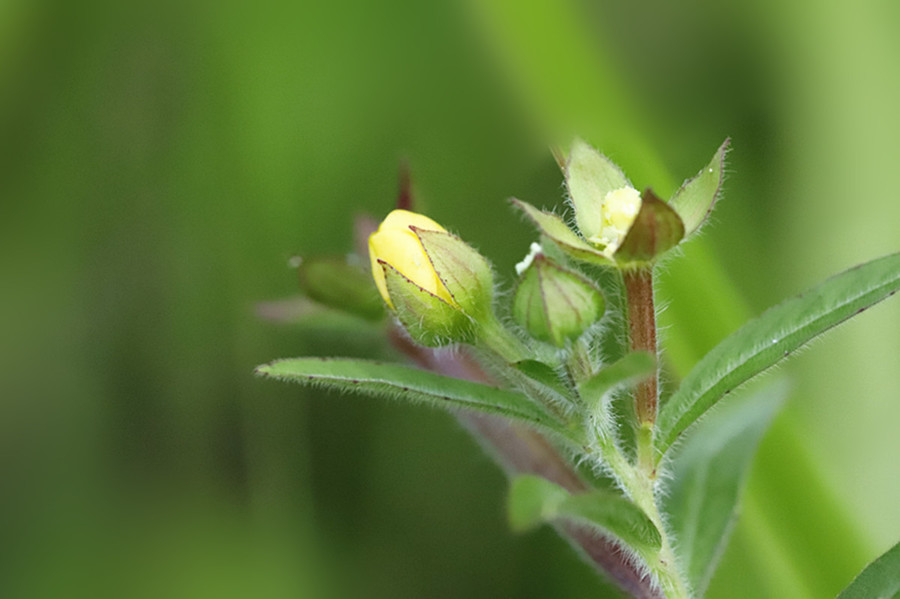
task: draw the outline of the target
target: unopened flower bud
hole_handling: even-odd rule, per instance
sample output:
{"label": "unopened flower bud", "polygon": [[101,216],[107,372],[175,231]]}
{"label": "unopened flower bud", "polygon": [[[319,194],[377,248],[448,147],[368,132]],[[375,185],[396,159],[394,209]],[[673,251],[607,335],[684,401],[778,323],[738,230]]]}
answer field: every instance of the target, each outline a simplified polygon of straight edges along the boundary
{"label": "unopened flower bud", "polygon": [[534,338],[563,348],[569,340],[578,338],[603,315],[605,304],[602,294],[593,284],[580,275],[557,264],[540,252],[539,245],[537,253],[532,248],[532,253],[524,262],[528,264],[520,273],[521,277],[513,300],[513,317]]}
{"label": "unopened flower bud", "polygon": [[368,240],[374,280],[384,300],[408,331],[417,341],[430,346],[471,339],[476,321],[490,312],[493,284],[491,267],[480,254],[460,239],[450,234],[436,222],[422,215],[403,210],[395,210],[388,215],[379,228]]}
{"label": "unopened flower bud", "polygon": [[362,266],[339,257],[311,257],[298,260],[297,271],[301,290],[311,299],[323,305],[370,320],[376,320],[384,316],[384,307],[371,283],[373,283]]}

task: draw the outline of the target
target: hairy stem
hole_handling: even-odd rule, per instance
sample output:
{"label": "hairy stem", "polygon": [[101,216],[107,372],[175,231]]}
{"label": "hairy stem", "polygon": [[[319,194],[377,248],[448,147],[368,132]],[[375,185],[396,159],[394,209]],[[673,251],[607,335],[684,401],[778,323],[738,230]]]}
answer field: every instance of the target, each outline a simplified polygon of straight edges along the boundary
{"label": "hairy stem", "polygon": [[632,465],[619,448],[606,420],[600,418],[595,422],[596,444],[593,450],[599,454],[598,459],[608,467],[627,496],[644,511],[659,531],[662,538],[660,550],[636,549],[646,564],[666,599],[689,599],[691,594],[678,568],[670,538],[667,532],[658,506],[655,491],[655,477],[652,472]]}
{"label": "hairy stem", "polygon": [[[636,351],[645,351],[655,356],[657,351],[656,327],[652,267],[624,271],[623,276],[626,292],[631,350]],[[638,384],[635,391],[635,411],[638,421],[638,461],[642,469],[654,476],[654,463],[652,447],[652,430],[655,423],[658,407],[658,376],[654,375]]]}

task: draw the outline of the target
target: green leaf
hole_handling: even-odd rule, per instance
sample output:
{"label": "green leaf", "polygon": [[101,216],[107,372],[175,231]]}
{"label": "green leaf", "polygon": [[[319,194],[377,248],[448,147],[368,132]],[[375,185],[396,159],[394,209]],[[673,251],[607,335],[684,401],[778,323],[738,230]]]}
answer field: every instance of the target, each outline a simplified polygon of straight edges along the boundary
{"label": "green leaf", "polygon": [[724,550],[736,516],[739,497],[754,454],[761,438],[786,395],[787,384],[774,384],[742,397],[737,401],[726,402],[691,431],[672,459],[669,477],[671,481],[666,498],[664,508],[676,539],[681,566],[698,596],[702,596]]}
{"label": "green leaf", "polygon": [[571,496],[564,488],[532,474],[515,478],[511,487],[508,503],[510,522],[514,530],[520,531],[535,527],[541,523],[561,518],[596,527],[603,533],[614,536],[629,546],[653,549],[660,549],[661,537],[659,530],[639,507],[618,493],[605,491],[595,491]]}
{"label": "green leaf", "polygon": [[691,424],[697,420],[725,394],[783,359],[815,337],[891,295],[900,287],[900,254],[893,254],[850,269],[827,280],[803,294],[770,309],[727,338],[701,359],[661,410],[657,424],[656,447],[661,456]]}
{"label": "green leaf", "polygon": [[309,357],[280,360],[257,367],[256,373],[268,377],[314,386],[321,386],[338,390],[424,403],[448,409],[467,409],[501,415],[541,429],[565,435],[565,429],[541,407],[533,403],[522,394],[399,365],[351,359]]}
{"label": "green leaf", "polygon": [[602,204],[606,195],[610,192],[625,187],[630,187],[630,183],[616,164],[580,139],[576,139],[573,143],[566,162],[565,173],[566,183],[575,212],[575,217],[579,230],[588,238],[599,233],[604,227]]}
{"label": "green leaf", "polygon": [[538,476],[530,475],[523,475],[513,479],[509,493],[507,509],[510,526],[514,532],[525,532],[553,519],[558,513],[559,507],[569,495],[565,489]]}
{"label": "green leaf", "polygon": [[724,176],[724,166],[725,156],[729,148],[730,140],[726,139],[720,147],[708,165],[701,170],[696,176],[685,182],[672,198],[669,203],[678,213],[684,223],[686,237],[696,231],[706,220],[711,212],[720,193]]}
{"label": "green leaf", "polygon": [[612,260],[597,249],[581,239],[560,217],[554,214],[542,211],[529,204],[513,198],[511,202],[518,208],[523,211],[526,215],[536,226],[542,234],[548,238],[567,254],[574,258],[595,264],[608,265],[613,264]]}
{"label": "green leaf", "polygon": [[556,370],[551,366],[543,362],[536,360],[529,359],[513,363],[512,366],[527,377],[539,383],[544,387],[567,399],[570,402],[571,391],[564,384]]}
{"label": "green leaf", "polygon": [[684,238],[685,227],[678,213],[670,206],[657,197],[649,188],[642,193],[640,210],[619,248],[615,251],[615,259],[619,262],[633,262],[644,263],[649,262],[676,245]]}
{"label": "green leaf", "polygon": [[646,352],[634,352],[628,354],[616,362],[607,366],[579,385],[579,394],[589,406],[596,406],[609,391],[620,385],[634,383],[653,374],[656,368],[656,360],[654,356]]}
{"label": "green leaf", "polygon": [[864,569],[847,588],[838,595],[837,599],[895,599],[900,596],[900,543],[898,543]]}

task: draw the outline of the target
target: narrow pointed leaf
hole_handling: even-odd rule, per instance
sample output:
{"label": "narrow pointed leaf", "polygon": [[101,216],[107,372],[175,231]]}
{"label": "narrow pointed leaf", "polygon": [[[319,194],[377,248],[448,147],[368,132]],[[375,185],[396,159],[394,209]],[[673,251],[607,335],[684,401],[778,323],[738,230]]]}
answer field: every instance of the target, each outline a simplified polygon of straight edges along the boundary
{"label": "narrow pointed leaf", "polygon": [[685,182],[672,198],[669,203],[679,214],[684,223],[686,236],[696,231],[705,221],[711,212],[720,193],[724,177],[724,166],[725,156],[729,148],[730,140],[726,139],[709,163],[693,178]]}
{"label": "narrow pointed leaf", "polygon": [[671,463],[669,487],[664,507],[677,542],[682,569],[698,596],[702,596],[725,548],[736,516],[740,494],[759,441],[786,396],[787,384],[770,385],[741,397],[739,401],[725,403],[687,435],[687,439],[678,449]]}
{"label": "narrow pointed leaf", "polygon": [[725,394],[775,364],[817,336],[896,292],[900,285],[900,254],[893,254],[850,269],[827,280],[803,294],[779,304],[745,325],[714,348],[696,365],[662,409],[657,423],[656,446],[661,456],[683,432],[697,420]]}
{"label": "narrow pointed leaf", "polygon": [[634,352],[628,354],[616,362],[607,366],[579,385],[579,392],[582,398],[590,406],[596,406],[609,391],[618,386],[637,382],[653,374],[656,368],[656,360],[654,356],[646,352]]}
{"label": "narrow pointed leaf", "polygon": [[642,193],[640,210],[624,239],[614,255],[619,262],[649,262],[676,245],[684,238],[685,227],[678,213],[670,206],[657,197],[649,188]]}
{"label": "narrow pointed leaf", "polygon": [[528,359],[517,362],[512,365],[519,371],[525,375],[548,389],[565,398],[569,398],[572,392],[567,388],[553,367],[541,361]]}
{"label": "narrow pointed leaf", "polygon": [[895,599],[900,596],[900,543],[898,543],[864,569],[845,590],[838,595],[837,599]]}
{"label": "narrow pointed leaf", "polygon": [[606,265],[613,264],[612,260],[597,249],[583,240],[557,215],[542,211],[529,204],[516,199],[511,199],[513,205],[522,210],[526,215],[536,226],[542,234],[548,238],[567,254],[577,259],[596,264]]}
{"label": "narrow pointed leaf", "polygon": [[615,492],[597,491],[571,496],[564,488],[539,477],[527,475],[515,478],[511,488],[508,505],[511,524],[515,530],[523,530],[560,518],[595,527],[602,533],[614,536],[629,546],[653,549],[661,547],[661,536],[658,529],[641,509],[632,502]]}
{"label": "narrow pointed leaf", "polygon": [[476,383],[444,376],[400,365],[351,359],[305,357],[281,360],[257,367],[256,373],[267,377],[337,390],[424,403],[448,409],[465,409],[497,414],[546,430],[565,434],[558,422],[543,409],[521,394]]}

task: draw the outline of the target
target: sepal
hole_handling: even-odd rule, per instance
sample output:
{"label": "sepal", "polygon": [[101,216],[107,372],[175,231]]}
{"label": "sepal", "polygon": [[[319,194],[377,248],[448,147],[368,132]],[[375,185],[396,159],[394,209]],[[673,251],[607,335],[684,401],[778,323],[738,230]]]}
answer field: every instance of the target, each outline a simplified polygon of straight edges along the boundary
{"label": "sepal", "polygon": [[446,232],[422,229],[411,225],[412,230],[418,238],[437,275],[449,293],[452,299],[461,310],[473,318],[489,313],[493,294],[493,274],[489,263],[480,253],[456,236]]}
{"label": "sepal", "polygon": [[412,338],[425,346],[434,347],[456,342],[465,342],[472,339],[472,320],[456,306],[418,285],[383,260],[377,260],[383,272],[387,291],[392,301],[395,314]]}
{"label": "sepal", "polygon": [[651,263],[662,254],[677,245],[684,237],[684,224],[676,211],[670,206],[660,199],[648,187],[641,196],[641,205],[638,214],[614,256],[619,265],[644,264]]}
{"label": "sepal", "polygon": [[672,198],[669,203],[678,213],[684,223],[686,237],[697,231],[708,218],[719,196],[724,178],[724,165],[725,157],[730,145],[730,139],[726,139],[708,164],[693,178],[685,182]]}

